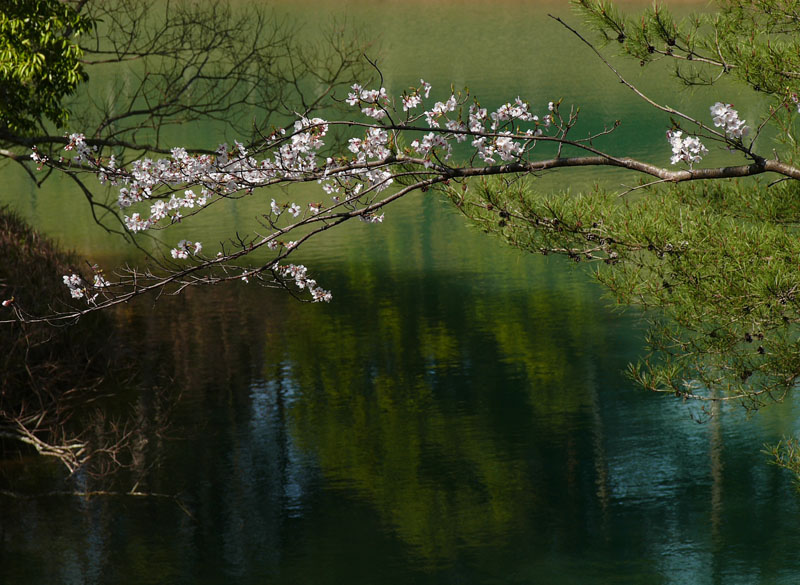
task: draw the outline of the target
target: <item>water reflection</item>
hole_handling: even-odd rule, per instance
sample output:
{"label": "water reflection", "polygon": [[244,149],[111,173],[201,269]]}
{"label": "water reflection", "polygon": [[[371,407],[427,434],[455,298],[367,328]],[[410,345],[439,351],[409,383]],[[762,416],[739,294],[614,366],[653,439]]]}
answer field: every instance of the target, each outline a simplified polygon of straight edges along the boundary
{"label": "water reflection", "polygon": [[[185,297],[129,306],[117,315],[118,328],[136,343],[144,373],[156,380],[168,375],[180,396],[169,437],[147,430],[151,452],[164,462],[156,470],[142,464],[136,475],[142,488],[181,495],[191,517],[170,501],[123,498],[3,500],[0,509],[0,582],[145,583],[375,582],[576,583],[596,582],[667,583],[786,582],[800,570],[796,497],[787,476],[765,464],[759,445],[792,429],[797,416],[791,403],[750,420],[727,411],[703,426],[693,422],[685,404],[636,392],[619,373],[641,349],[634,316],[612,312],[585,274],[544,258],[523,257],[466,230],[435,198],[397,206],[380,242],[368,228],[348,234],[356,247],[370,247],[370,256],[343,259],[341,250],[314,249],[320,279],[337,292],[337,302],[329,306],[300,304],[279,293],[243,286],[189,292]],[[442,256],[455,237],[461,238],[457,257]],[[420,241],[428,250],[406,254],[407,243]],[[149,405],[144,383],[135,402]],[[27,461],[23,473],[36,474],[36,461]]]}
{"label": "water reflection", "polygon": [[[619,372],[643,350],[635,316],[612,312],[586,275],[556,260],[524,257],[468,229],[429,193],[390,208],[385,226],[348,226],[305,252],[315,277],[336,295],[332,306],[301,305],[281,294],[243,286],[187,292],[183,297],[127,306],[116,315],[117,327],[132,340],[143,371],[131,403],[140,405],[143,436],[149,440],[134,480],[143,489],[180,495],[191,516],[169,500],[98,497],[89,501],[68,498],[0,499],[0,582],[5,583],[554,583],[795,583],[800,572],[797,498],[786,475],[765,465],[759,445],[796,429],[797,411],[793,404],[773,408],[750,420],[728,411],[703,426],[691,421],[685,404],[638,393]],[[536,93],[542,76],[520,77],[494,67],[499,58],[488,54],[469,68],[487,72],[481,82],[493,96],[506,97],[508,88],[545,100],[554,96]],[[480,13],[497,20],[498,43],[531,43],[551,33],[487,4]],[[399,86],[416,79],[421,62],[442,79],[451,63],[429,59],[437,50],[414,45],[415,62],[386,64]],[[167,377],[179,399],[168,435],[146,424],[160,416],[147,391]],[[599,110],[618,103],[615,87],[602,94],[582,63],[576,97],[593,96]],[[18,462],[20,482],[47,492],[53,479],[36,460]],[[563,61],[537,58],[536,47],[527,45],[525,71],[564,70]],[[653,152],[653,141],[627,144],[633,152]],[[389,42],[410,38],[397,24]],[[54,212],[65,230],[81,226]],[[248,218],[259,213],[256,204],[239,214]],[[433,41],[455,42],[441,33]],[[161,466],[148,468],[158,454]]]}
{"label": "water reflection", "polygon": [[[446,572],[476,554],[516,549],[520,539],[536,544],[549,554],[582,555],[621,547],[625,554],[663,560],[681,552],[672,539],[689,540],[695,554],[709,554],[707,522],[712,479],[709,469],[710,428],[692,423],[683,405],[635,395],[618,373],[637,346],[630,334],[630,323],[610,314],[582,275],[535,262],[538,285],[520,286],[522,281],[504,280],[502,264],[491,286],[469,284],[456,274],[444,273],[440,280],[382,267],[381,261],[363,263],[349,278],[339,279],[333,288],[348,293],[348,305],[329,312],[290,303],[278,310],[296,330],[271,330],[265,339],[263,378],[273,382],[274,400],[283,399],[285,422],[278,424],[308,456],[308,474],[318,475],[318,488],[378,515],[381,533],[408,545],[410,567]],[[750,446],[751,463],[764,467]],[[650,523],[660,529],[661,535],[646,532]],[[445,217],[437,217],[434,225],[448,225]],[[465,239],[465,253],[474,253]],[[777,470],[763,470],[778,478]]]}

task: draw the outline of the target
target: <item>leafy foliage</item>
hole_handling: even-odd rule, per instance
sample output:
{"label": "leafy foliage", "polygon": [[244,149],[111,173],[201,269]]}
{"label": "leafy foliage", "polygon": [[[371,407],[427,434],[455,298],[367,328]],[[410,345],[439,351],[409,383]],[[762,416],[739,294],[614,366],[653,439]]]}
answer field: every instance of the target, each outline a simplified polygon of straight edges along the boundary
{"label": "leafy foliage", "polygon": [[73,93],[79,84],[87,79],[81,60],[82,52],[76,41],[77,36],[92,29],[93,21],[80,14],[71,6],[58,0],[3,0],[0,4],[0,69],[0,129],[18,133],[29,132],[46,119],[60,127],[67,121],[68,111],[62,104],[63,98]]}

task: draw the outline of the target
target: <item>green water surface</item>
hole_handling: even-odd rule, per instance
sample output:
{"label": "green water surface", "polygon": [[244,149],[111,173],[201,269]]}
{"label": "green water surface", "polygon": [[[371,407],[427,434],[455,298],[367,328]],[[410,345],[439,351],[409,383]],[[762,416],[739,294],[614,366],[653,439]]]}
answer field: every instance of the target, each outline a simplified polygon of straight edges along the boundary
{"label": "green water surface", "polygon": [[[362,584],[383,583],[668,584],[800,583],[800,500],[787,474],[767,464],[761,445],[797,431],[797,405],[790,401],[749,417],[733,407],[698,425],[696,407],[637,390],[621,372],[644,351],[638,313],[617,311],[586,271],[557,258],[525,256],[469,227],[436,193],[419,193],[389,207],[384,225],[352,225],[310,245],[301,258],[335,298],[330,305],[301,304],[283,293],[240,284],[125,306],[113,319],[140,367],[130,387],[119,387],[119,410],[136,414],[137,460],[113,484],[179,496],[182,505],[160,498],[48,496],[0,499],[0,584]],[[638,102],[575,38],[546,16],[549,11],[573,19],[565,2],[302,2],[277,4],[304,23],[308,35],[332,16],[345,17],[375,43],[387,87],[395,93],[423,77],[434,84],[436,98],[447,98],[450,83],[468,88],[490,107],[523,95],[540,114],[551,99],[580,105],[589,129],[624,120],[608,148],[667,165],[670,153],[663,135],[670,123]],[[94,227],[67,181],[55,180],[38,191],[10,166],[2,168],[7,187],[2,197],[66,246],[110,264],[129,254],[121,243]],[[171,238],[204,235],[206,249],[234,230],[255,230],[252,219],[277,193],[266,192],[206,219],[190,222]],[[5,486],[30,495],[93,483],[80,474],[68,481],[35,457],[1,462]],[[677,94],[660,70],[642,73],[635,64],[621,67],[654,96],[702,117],[724,88]],[[597,179],[613,186],[633,179],[623,174],[582,171],[540,179],[548,187],[587,186]],[[735,96],[743,118],[755,117],[759,104],[753,96]],[[171,396],[170,427],[164,429],[163,389]],[[189,128],[186,140],[199,138],[205,129]]]}

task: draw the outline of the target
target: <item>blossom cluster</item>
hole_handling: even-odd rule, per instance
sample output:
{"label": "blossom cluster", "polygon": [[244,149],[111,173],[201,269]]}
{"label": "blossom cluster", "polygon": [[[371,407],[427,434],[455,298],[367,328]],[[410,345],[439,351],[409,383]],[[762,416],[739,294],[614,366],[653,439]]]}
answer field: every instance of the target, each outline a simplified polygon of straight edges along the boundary
{"label": "blossom cluster", "polygon": [[426,159],[425,166],[432,166],[432,156],[436,148],[443,149],[443,155],[440,159],[445,160],[449,159],[452,153],[452,149],[447,137],[441,134],[431,132],[422,137],[422,141],[418,140],[412,141],[410,147]]}
{"label": "blossom cluster", "polygon": [[330,292],[318,287],[316,281],[308,276],[307,272],[307,268],[303,265],[288,264],[279,266],[276,269],[279,275],[286,278],[292,278],[299,289],[306,289],[310,292],[313,302],[330,302],[332,295]]}
{"label": "blossom cluster", "polygon": [[82,278],[78,275],[73,273],[73,274],[63,276],[63,282],[68,288],[73,298],[82,298],[85,293],[85,284]]}
{"label": "blossom cluster", "polygon": [[81,162],[88,161],[92,156],[93,152],[96,148],[90,148],[85,140],[85,135],[81,133],[73,133],[68,136],[69,143],[63,149],[67,151],[75,150],[75,155],[72,159],[76,162]]}
{"label": "blossom cluster", "polygon": [[[455,111],[460,104],[457,97],[454,93],[445,102],[438,102],[429,110],[422,113],[429,127],[433,129],[441,128],[443,122],[448,132],[433,132],[414,142],[410,146],[429,161],[439,148],[441,153],[440,160],[447,160],[451,155],[450,141],[454,139],[458,142],[465,141],[469,135],[473,137],[471,144],[481,159],[487,164],[497,164],[496,156],[505,161],[519,160],[524,154],[533,139],[543,134],[543,129],[549,128],[553,119],[551,114],[546,114],[542,120],[536,115],[530,112],[528,104],[518,97],[513,101],[503,104],[496,111],[490,112],[476,103],[470,104],[466,121],[462,120],[461,115],[456,118],[450,118],[448,114]],[[526,123],[533,124],[532,128],[521,131],[514,123]],[[525,138],[519,139],[520,134]]]}
{"label": "blossom cluster", "polygon": [[[349,139],[348,150],[354,157],[348,160],[319,157],[328,129],[328,122],[319,118],[302,117],[294,123],[293,133],[281,128],[270,137],[272,158],[256,160],[241,143],[236,142],[232,150],[223,143],[214,154],[191,155],[183,148],[173,148],[170,157],[155,160],[146,158],[131,162],[127,169],[119,169],[113,157],[104,162],[93,154],[82,134],[71,134],[65,150],[75,150],[80,160],[95,168],[100,180],[119,187],[117,202],[120,208],[131,211],[122,218],[128,230],[135,232],[182,220],[184,213],[193,213],[209,204],[213,198],[278,182],[316,178],[326,193],[333,196],[335,204],[341,201],[339,194],[344,191],[351,203],[368,193],[378,193],[392,184],[394,178],[382,162],[397,154],[395,132],[379,126],[368,126],[363,137]],[[471,105],[466,120],[457,112],[462,102],[458,95],[453,94],[407,121],[424,118],[433,131],[411,142],[410,148],[432,165],[434,160],[448,160],[452,152],[452,141],[462,142],[473,134],[472,146],[487,164],[521,159],[532,140],[551,124],[552,114],[547,114],[542,121],[530,111],[528,104],[519,97],[490,113],[476,104]],[[376,121],[383,120],[393,105],[385,88],[369,89],[355,83],[345,101]],[[430,97],[431,85],[420,79],[420,85],[401,95],[403,111],[410,112]],[[271,210],[277,219],[284,210],[297,219],[302,209],[295,203],[279,206],[273,202]],[[522,134],[512,123],[530,123],[535,125]],[[312,214],[319,214],[325,206],[317,202],[308,206]],[[43,165],[48,161],[34,150],[32,157]],[[148,201],[149,209],[137,206]]]}
{"label": "blossom cluster", "polygon": [[[73,158],[73,162],[78,163],[85,162],[93,160],[93,155],[97,148],[89,146],[85,140],[85,135],[81,133],[74,133],[67,136],[68,141],[62,150],[69,151],[75,151]],[[47,164],[49,160],[47,156],[40,153],[35,145],[32,148],[31,159],[39,165],[37,169],[41,170],[43,164]],[[60,157],[59,162],[64,160]]]}
{"label": "blossom cluster", "polygon": [[236,142],[234,150],[230,152],[226,144],[220,145],[215,155],[189,155],[184,148],[172,148],[171,157],[155,160],[147,158],[131,162],[129,173],[120,180],[123,184],[119,191],[118,203],[121,208],[128,208],[135,204],[154,197],[157,189],[163,186],[174,189],[181,185],[194,185],[200,190],[186,189],[181,196],[173,192],[168,199],[161,199],[152,204],[148,216],[135,212],[124,217],[126,227],[133,232],[152,228],[165,218],[174,223],[182,218],[182,209],[194,210],[206,206],[215,194],[223,195],[282,180],[298,179],[318,170],[317,153],[324,145],[324,137],[328,130],[327,124],[319,118],[302,118],[295,122],[292,135],[284,139],[285,129],[280,132],[279,146],[273,153],[273,159],[255,160],[241,143]]}
{"label": "blossom cluster", "polygon": [[536,122],[539,120],[538,116],[534,115],[528,110],[529,106],[526,102],[522,101],[520,97],[517,97],[514,104],[506,103],[490,115],[493,121],[491,129],[496,131],[503,121],[517,120],[524,122]]}
{"label": "blossom cluster", "polygon": [[92,285],[87,284],[80,275],[73,273],[68,275],[63,275],[63,283],[68,289],[72,298],[76,299],[85,298],[88,303],[94,303],[99,293],[91,294],[90,288],[98,289],[110,286],[110,283],[100,274],[95,274]]}
{"label": "blossom cluster", "polygon": [[699,138],[691,136],[684,137],[681,131],[667,130],[667,138],[672,148],[671,164],[676,164],[680,162],[688,163],[691,167],[693,163],[698,162],[702,159],[702,156],[708,152],[707,148],[700,142]]}
{"label": "blossom cluster", "polygon": [[431,84],[426,82],[422,79],[419,80],[421,84],[419,88],[412,88],[411,93],[405,93],[401,96],[401,100],[404,112],[414,109],[422,103],[423,98],[428,99],[432,88]]}
{"label": "blossom cluster", "polygon": [[389,104],[389,97],[384,87],[377,90],[370,90],[364,89],[360,84],[354,84],[351,89],[353,90],[345,101],[350,105],[362,105],[362,113],[376,120],[382,120],[387,114],[386,108]]}
{"label": "blossom cluster", "polygon": [[716,102],[710,109],[713,120],[715,126],[723,128],[726,135],[733,139],[739,140],[749,132],[749,127],[745,125],[745,121],[740,119],[738,112],[734,110],[732,104],[725,104],[721,102]]}
{"label": "blossom cluster", "polygon": [[[407,113],[407,124],[423,118],[432,131],[409,143],[412,151],[424,158],[428,167],[433,166],[434,159],[440,162],[447,161],[452,155],[452,141],[463,142],[472,134],[472,146],[483,161],[488,164],[497,164],[497,157],[504,161],[518,160],[523,156],[533,139],[543,134],[543,129],[550,127],[554,113],[549,113],[541,119],[530,111],[529,104],[518,97],[512,102],[507,102],[491,113],[476,103],[470,105],[467,118],[463,119],[460,109],[464,100],[460,95],[453,93],[445,100],[435,102],[433,106],[412,117],[411,111],[421,105],[430,95],[431,85],[420,79],[421,84],[401,96],[402,110]],[[385,88],[369,90],[355,83],[346,101],[349,105],[359,107],[364,114],[380,120],[392,106]],[[356,152],[362,140],[351,138],[351,151]],[[534,126],[523,131],[513,124],[528,123]],[[554,112],[553,102],[548,103],[549,112]]]}
{"label": "blossom cluster", "polygon": [[[666,134],[672,150],[671,164],[682,162],[689,164],[690,169],[694,163],[699,162],[708,150],[701,142],[699,138],[694,136],[684,136],[681,130],[670,129]],[[733,109],[732,104],[726,104],[722,102],[717,102],[709,108],[715,126],[722,129],[727,137],[739,141],[748,134],[750,128],[745,125],[745,121],[740,119],[737,111]]]}
{"label": "blossom cluster", "polygon": [[175,259],[188,259],[190,255],[198,255],[202,250],[202,245],[200,241],[194,242],[185,239],[178,242],[177,247],[171,250],[171,256]]}
{"label": "blossom cluster", "polygon": [[359,216],[362,221],[366,223],[383,223],[384,218],[384,214],[377,215],[373,213],[366,213]]}

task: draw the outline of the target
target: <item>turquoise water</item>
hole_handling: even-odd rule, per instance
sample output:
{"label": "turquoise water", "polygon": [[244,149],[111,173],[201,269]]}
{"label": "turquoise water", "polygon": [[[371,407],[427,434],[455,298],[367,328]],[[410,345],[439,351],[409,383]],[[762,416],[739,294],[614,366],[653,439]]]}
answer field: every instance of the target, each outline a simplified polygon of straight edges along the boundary
{"label": "turquoise water", "polygon": [[[135,458],[108,485],[83,474],[64,482],[58,471],[33,456],[2,461],[2,486],[24,497],[0,496],[0,583],[210,583],[452,583],[637,584],[796,583],[800,578],[798,495],[787,474],[768,464],[761,446],[797,430],[797,405],[785,402],[750,417],[733,406],[707,420],[697,406],[640,391],[622,375],[627,364],[643,354],[643,328],[635,311],[619,312],[585,271],[557,258],[525,256],[469,227],[438,195],[419,193],[389,208],[385,225],[360,224],[313,244],[303,257],[322,285],[334,291],[334,302],[324,306],[298,303],[282,293],[243,285],[191,291],[182,297],[131,305],[113,316],[119,333],[140,368],[136,378],[120,391],[113,408],[135,419]],[[348,14],[382,41],[387,82],[397,90],[423,76],[446,90],[450,79],[498,103],[519,93],[544,103],[558,94],[585,104],[588,118],[631,120],[618,145],[664,164],[669,158],[663,127],[586,56],[543,14],[542,5],[466,2],[407,7],[401,3],[347,4]],[[106,257],[122,253],[99,248],[102,237],[58,219],[61,202],[40,192],[35,201],[20,195],[18,205],[68,245]],[[75,497],[42,494],[63,489],[128,489],[132,486],[180,499],[122,496]],[[256,200],[215,224],[220,231],[247,223]],[[700,112],[710,95],[669,95]],[[658,73],[640,80],[659,92]],[[333,5],[318,5],[321,20]],[[543,178],[560,186],[563,175]],[[312,3],[293,5],[301,15]],[[579,174],[578,185],[595,177]],[[625,181],[612,173],[604,181]]]}

